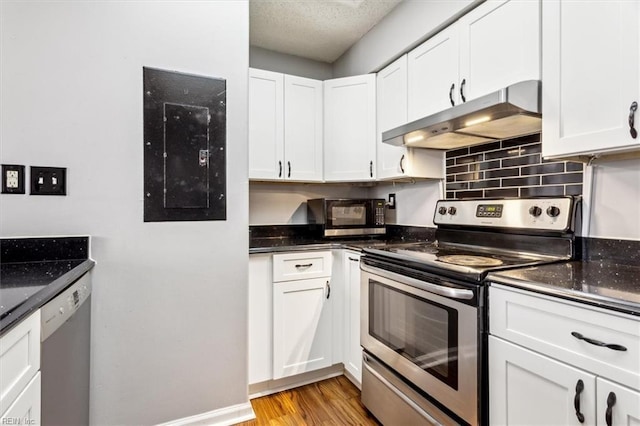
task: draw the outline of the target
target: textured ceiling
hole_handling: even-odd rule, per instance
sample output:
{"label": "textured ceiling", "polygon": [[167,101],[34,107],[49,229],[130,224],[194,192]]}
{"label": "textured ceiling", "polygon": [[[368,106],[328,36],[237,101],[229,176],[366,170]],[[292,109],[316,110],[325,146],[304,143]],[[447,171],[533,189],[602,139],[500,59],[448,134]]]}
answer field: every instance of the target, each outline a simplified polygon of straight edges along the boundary
{"label": "textured ceiling", "polygon": [[402,0],[250,0],[250,45],[331,64],[364,35]]}

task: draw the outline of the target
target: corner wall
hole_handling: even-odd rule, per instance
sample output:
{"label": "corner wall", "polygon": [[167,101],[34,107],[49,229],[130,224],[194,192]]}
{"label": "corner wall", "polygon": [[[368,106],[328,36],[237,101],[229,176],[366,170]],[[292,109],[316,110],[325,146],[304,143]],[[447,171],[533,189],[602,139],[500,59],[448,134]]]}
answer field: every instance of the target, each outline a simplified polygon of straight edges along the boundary
{"label": "corner wall", "polygon": [[[247,402],[247,284],[248,242],[247,107],[249,10],[247,1],[101,1],[17,2],[1,1],[1,163],[68,167],[68,197],[1,195],[0,236],[92,235],[92,257],[98,262],[93,272],[92,327],[91,423],[98,425],[144,425],[161,423]],[[227,78],[227,221],[143,223],[143,66]]]}

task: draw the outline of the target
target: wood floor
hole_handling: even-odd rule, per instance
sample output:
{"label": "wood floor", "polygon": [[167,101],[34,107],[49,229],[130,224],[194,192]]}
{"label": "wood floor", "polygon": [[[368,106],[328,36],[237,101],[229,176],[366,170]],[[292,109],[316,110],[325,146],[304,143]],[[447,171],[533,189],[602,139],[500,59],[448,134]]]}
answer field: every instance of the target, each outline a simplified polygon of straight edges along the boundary
{"label": "wood floor", "polygon": [[344,375],[271,395],[250,400],[257,419],[238,424],[244,426],[283,425],[291,426],[308,425],[380,425],[368,412],[360,402],[360,392]]}

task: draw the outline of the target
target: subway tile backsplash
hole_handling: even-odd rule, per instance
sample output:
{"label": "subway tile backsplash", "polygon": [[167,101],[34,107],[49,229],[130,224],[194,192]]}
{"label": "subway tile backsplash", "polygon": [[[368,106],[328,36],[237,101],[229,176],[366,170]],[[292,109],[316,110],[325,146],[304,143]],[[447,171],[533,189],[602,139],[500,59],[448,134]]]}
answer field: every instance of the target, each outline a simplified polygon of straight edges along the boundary
{"label": "subway tile backsplash", "polygon": [[583,163],[563,161],[546,161],[541,158],[541,150],[540,133],[517,138],[448,151],[446,155],[446,198],[479,198],[545,196],[582,195],[583,171]]}

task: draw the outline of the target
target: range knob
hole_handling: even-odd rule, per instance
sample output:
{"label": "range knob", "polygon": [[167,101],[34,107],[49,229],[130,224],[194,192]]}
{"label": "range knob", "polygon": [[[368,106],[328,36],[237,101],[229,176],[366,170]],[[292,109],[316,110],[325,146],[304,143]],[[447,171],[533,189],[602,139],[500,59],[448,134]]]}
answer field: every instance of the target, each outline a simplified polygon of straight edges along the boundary
{"label": "range knob", "polygon": [[530,215],[534,216],[535,217],[539,217],[542,213],[542,209],[538,206],[532,206],[529,210]]}
{"label": "range knob", "polygon": [[443,206],[441,206],[440,208],[439,206],[438,213],[441,215],[445,215],[447,212],[447,208]]}
{"label": "range knob", "polygon": [[457,208],[452,206],[450,208],[449,206],[448,213],[451,215],[455,215],[457,211]]}
{"label": "range knob", "polygon": [[549,206],[546,211],[549,217],[556,217],[560,214],[560,210],[558,207],[554,206]]}

